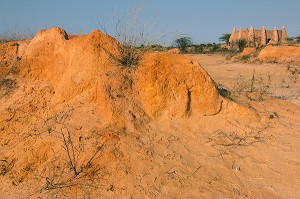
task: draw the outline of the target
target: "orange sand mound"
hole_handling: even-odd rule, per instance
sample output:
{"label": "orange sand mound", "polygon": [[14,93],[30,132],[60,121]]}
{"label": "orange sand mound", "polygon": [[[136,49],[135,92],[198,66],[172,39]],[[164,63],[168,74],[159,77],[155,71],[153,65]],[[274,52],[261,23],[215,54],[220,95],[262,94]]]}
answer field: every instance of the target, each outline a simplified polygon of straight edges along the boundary
{"label": "orange sand mound", "polygon": [[96,102],[107,119],[111,118],[113,114],[128,111],[133,111],[131,106],[138,106],[151,118],[161,115],[163,111],[168,111],[170,115],[175,115],[182,116],[191,114],[192,112],[199,113],[203,115],[213,115],[219,112],[221,108],[222,99],[219,95],[215,86],[206,72],[201,68],[199,64],[181,55],[175,55],[167,53],[151,53],[143,55],[138,68],[122,68],[111,61],[107,51],[113,54],[117,54],[117,41],[110,37],[98,31],[94,31],[90,34],[74,38],[70,40],[64,30],[58,28],[54,28],[46,31],[40,31],[27,46],[21,62],[22,67],[22,74],[24,77],[50,81],[54,88],[54,99],[59,102],[66,102],[85,92],[89,92],[91,100]]}
{"label": "orange sand mound", "polygon": [[[265,132],[275,119],[270,122],[269,115],[257,115],[259,111],[238,104],[220,96],[213,80],[199,64],[187,56],[165,52],[144,53],[137,67],[123,67],[110,56],[120,56],[119,43],[113,38],[96,30],[87,35],[69,37],[63,29],[52,28],[48,30],[41,30],[31,41],[1,44],[1,71],[10,70],[13,62],[20,72],[5,76],[18,79],[18,86],[11,94],[0,97],[0,184],[0,193],[2,198],[47,198],[51,197],[64,198],[76,197],[105,198],[211,198],[215,197],[260,198],[275,198],[281,195],[272,189],[269,181],[260,181],[260,175],[267,179],[273,173],[267,169],[268,153],[264,157],[252,158],[253,153],[265,149],[263,143],[272,142],[272,134],[276,131]],[[281,182],[284,177],[275,175],[277,182]],[[298,109],[294,108],[294,115],[299,115]],[[251,172],[258,164],[257,171]],[[257,106],[259,110],[264,108]]]}
{"label": "orange sand mound", "polygon": [[258,58],[258,60],[270,62],[292,62],[297,64],[298,65],[299,65],[300,55],[300,47],[298,46],[267,46],[259,53]]}
{"label": "orange sand mound", "polygon": [[244,50],[240,53],[238,55],[234,56],[229,60],[234,61],[246,55],[250,55],[255,52],[256,49],[254,48],[246,47],[248,48],[244,48]]}

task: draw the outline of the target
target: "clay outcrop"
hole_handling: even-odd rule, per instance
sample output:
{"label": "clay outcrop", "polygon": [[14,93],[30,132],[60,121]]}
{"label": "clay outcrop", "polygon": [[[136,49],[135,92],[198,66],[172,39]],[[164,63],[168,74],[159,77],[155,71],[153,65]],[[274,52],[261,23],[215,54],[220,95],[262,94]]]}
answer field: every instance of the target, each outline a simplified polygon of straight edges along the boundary
{"label": "clay outcrop", "polygon": [[94,31],[89,34],[76,37],[69,39],[67,34],[63,29],[57,28],[53,28],[48,30],[41,30],[29,43],[20,58],[21,73],[24,78],[37,79],[50,82],[53,86],[54,91],[52,103],[66,103],[77,98],[78,96],[85,95],[93,102],[97,104],[99,111],[104,118],[108,122],[125,115],[131,115],[127,113],[144,115],[149,118],[155,118],[166,112],[172,116],[176,116],[180,117],[187,116],[193,113],[204,115],[213,115],[217,113],[221,110],[222,99],[219,95],[214,83],[204,69],[197,63],[185,56],[161,52],[147,53],[142,56],[138,67],[134,68],[128,68],[120,66],[111,59],[110,54],[114,54],[118,57],[118,41],[111,37],[98,31]]}
{"label": "clay outcrop", "polygon": [[281,46],[268,46],[263,49],[262,50],[259,54],[258,56],[258,60],[265,62],[270,62],[287,63],[291,63],[295,65],[300,65],[300,46],[293,46],[283,45]]}

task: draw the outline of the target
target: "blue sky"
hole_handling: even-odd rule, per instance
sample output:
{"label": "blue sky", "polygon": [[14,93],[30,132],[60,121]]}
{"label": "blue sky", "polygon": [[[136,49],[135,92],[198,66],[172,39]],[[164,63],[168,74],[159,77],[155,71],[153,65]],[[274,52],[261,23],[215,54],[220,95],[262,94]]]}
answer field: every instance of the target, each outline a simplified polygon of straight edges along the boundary
{"label": "blue sky", "polygon": [[195,43],[199,43],[218,42],[218,38],[224,33],[231,33],[233,26],[246,28],[252,26],[258,30],[263,24],[269,29],[273,29],[276,25],[280,30],[283,24],[286,28],[289,36],[296,36],[300,35],[300,0],[252,0],[247,1],[243,0],[97,0],[47,0],[1,0],[0,15],[0,33],[17,31],[30,30],[34,32],[40,29],[44,29],[56,26],[63,28],[68,32],[77,34],[84,33],[88,33],[92,30],[99,28],[98,21],[105,24],[108,30],[108,33],[113,34],[111,25],[113,24],[112,19],[113,15],[123,18],[125,13],[129,13],[129,9],[139,8],[141,11],[138,17],[138,23],[146,26],[145,31],[155,35],[161,33],[169,34],[177,32],[183,33],[187,36],[191,37]]}

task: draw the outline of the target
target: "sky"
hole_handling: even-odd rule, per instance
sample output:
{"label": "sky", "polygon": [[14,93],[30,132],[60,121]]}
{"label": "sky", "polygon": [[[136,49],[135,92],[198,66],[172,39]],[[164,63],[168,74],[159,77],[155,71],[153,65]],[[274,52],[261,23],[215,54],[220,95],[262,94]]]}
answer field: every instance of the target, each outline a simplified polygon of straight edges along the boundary
{"label": "sky", "polygon": [[19,32],[28,31],[35,33],[41,29],[47,29],[56,26],[63,28],[69,33],[76,34],[86,34],[95,29],[100,29],[105,25],[107,33],[114,36],[116,32],[114,28],[118,20],[123,20],[132,21],[132,10],[138,10],[137,23],[136,28],[144,32],[148,40],[154,43],[166,42],[161,40],[161,35],[168,36],[169,40],[176,37],[185,36],[191,37],[194,43],[206,43],[219,42],[219,37],[224,33],[231,33],[233,27],[240,28],[238,27],[246,28],[252,26],[256,29],[260,29],[264,24],[267,29],[272,29],[276,26],[279,30],[283,25],[287,30],[288,36],[300,36],[300,0],[221,0],[84,0],[0,0],[0,34],[17,31]]}

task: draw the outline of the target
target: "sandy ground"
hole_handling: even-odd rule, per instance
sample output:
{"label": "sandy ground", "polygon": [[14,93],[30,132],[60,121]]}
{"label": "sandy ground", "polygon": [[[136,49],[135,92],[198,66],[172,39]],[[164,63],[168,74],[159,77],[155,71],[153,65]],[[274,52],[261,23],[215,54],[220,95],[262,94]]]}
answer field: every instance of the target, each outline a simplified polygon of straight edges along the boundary
{"label": "sandy ground", "polygon": [[244,179],[247,179],[256,185],[258,190],[262,187],[268,187],[267,189],[277,194],[274,198],[299,198],[300,174],[299,176],[300,168],[300,116],[299,108],[300,102],[299,98],[300,84],[299,80],[291,81],[292,77],[289,77],[285,64],[257,64],[235,63],[228,62],[222,55],[190,55],[204,67],[216,82],[223,85],[230,90],[234,90],[235,86],[242,79],[237,79],[237,75],[242,75],[243,79],[251,80],[254,69],[256,74],[264,78],[270,75],[271,80],[270,89],[267,95],[274,97],[281,98],[286,97],[286,100],[267,99],[261,100],[250,100],[239,95],[234,95],[233,100],[237,101],[254,109],[262,115],[266,116],[268,121],[268,127],[265,132],[265,136],[270,136],[270,141],[244,147],[239,147],[230,151],[233,153],[228,156],[223,157],[223,167],[230,158],[232,165],[239,161],[241,170],[235,169],[236,173],[242,174]]}
{"label": "sandy ground", "polygon": [[[274,64],[261,64],[231,63],[221,55],[174,55],[166,53],[151,53],[145,56],[141,65],[136,69],[123,68],[111,63],[101,49],[103,38],[107,40],[104,44],[114,46],[116,41],[98,32],[93,32],[89,35],[68,40],[65,31],[56,28],[46,32],[42,30],[22,57],[20,64],[22,76],[12,76],[17,79],[18,85],[12,92],[0,98],[0,198],[173,198],[282,198],[297,199],[300,194],[300,126],[299,81],[296,76],[291,75],[292,65]],[[221,97],[215,87],[213,81],[227,93],[226,98]],[[13,45],[11,52],[14,57],[16,45]],[[208,74],[199,66],[197,62],[202,65]]]}
{"label": "sandy ground", "polygon": [[[234,90],[238,82],[242,79],[250,82],[254,72],[257,79],[263,79],[263,82],[257,82],[260,83],[269,84],[268,95],[277,98],[285,98],[300,106],[300,79],[299,75],[292,75],[290,71],[287,70],[287,67],[293,67],[300,70],[300,67],[289,64],[282,64],[260,63],[253,63],[249,64],[245,63],[236,63],[228,61],[222,54],[201,54],[199,55],[188,55],[199,62],[207,71],[217,83],[222,85],[230,89],[230,90]],[[257,85],[258,87],[263,85]]]}

